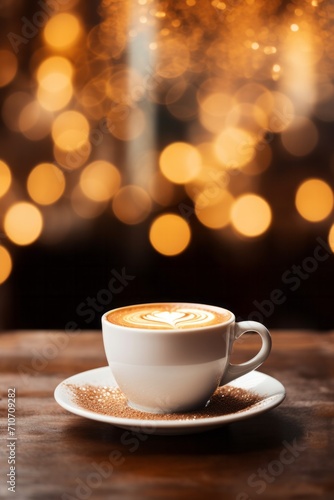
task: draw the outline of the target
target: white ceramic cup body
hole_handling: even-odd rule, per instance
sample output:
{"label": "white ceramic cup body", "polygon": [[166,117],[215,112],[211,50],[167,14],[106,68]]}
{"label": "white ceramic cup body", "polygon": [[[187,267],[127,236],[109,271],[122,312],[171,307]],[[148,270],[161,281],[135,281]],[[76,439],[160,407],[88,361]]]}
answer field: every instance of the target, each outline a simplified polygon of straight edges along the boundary
{"label": "white ceramic cup body", "polygon": [[[106,356],[113,375],[119,387],[126,397],[130,406],[143,411],[155,413],[168,413],[194,410],[205,406],[218,386],[226,383],[257,368],[268,357],[271,347],[271,338],[268,330],[260,323],[249,321],[236,323],[234,314],[222,308],[208,305],[188,303],[187,306],[203,308],[219,313],[229,313],[229,319],[222,323],[210,326],[187,329],[154,329],[126,327],[111,323],[106,317],[114,311],[109,311],[102,316],[102,325],[103,339]],[[232,365],[229,361],[234,341],[244,333],[249,331],[256,332],[261,336],[262,344],[260,351],[250,360],[238,365]],[[157,307],[163,305],[158,302]]]}

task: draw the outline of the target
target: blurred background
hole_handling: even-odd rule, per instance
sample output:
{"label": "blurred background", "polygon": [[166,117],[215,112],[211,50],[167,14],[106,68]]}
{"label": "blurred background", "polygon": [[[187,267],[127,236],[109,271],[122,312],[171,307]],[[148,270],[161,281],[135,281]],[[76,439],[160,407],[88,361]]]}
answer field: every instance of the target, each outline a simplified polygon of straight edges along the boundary
{"label": "blurred background", "polygon": [[273,328],[333,328],[334,240],[333,209],[334,135],[334,4],[325,0],[266,1],[262,0],[104,0],[88,2],[81,0],[0,0],[1,43],[0,54],[1,135],[0,140],[0,329],[64,329],[71,331],[100,327],[100,315],[108,309],[133,303],[156,301],[188,301],[220,305],[233,310],[238,318],[258,320]]}

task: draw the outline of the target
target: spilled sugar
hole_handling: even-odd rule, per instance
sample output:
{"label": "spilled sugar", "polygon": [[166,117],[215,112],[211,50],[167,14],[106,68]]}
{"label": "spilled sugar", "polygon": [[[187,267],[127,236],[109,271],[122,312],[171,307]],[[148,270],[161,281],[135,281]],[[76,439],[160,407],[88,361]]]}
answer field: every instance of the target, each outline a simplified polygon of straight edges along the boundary
{"label": "spilled sugar", "polygon": [[195,411],[175,413],[158,414],[139,411],[128,406],[126,398],[120,389],[106,386],[97,386],[87,385],[79,386],[72,384],[66,384],[71,393],[76,404],[86,410],[113,417],[143,420],[192,420],[222,416],[244,411],[261,402],[262,398],[255,393],[240,388],[229,386],[222,386],[217,389],[206,407]]}

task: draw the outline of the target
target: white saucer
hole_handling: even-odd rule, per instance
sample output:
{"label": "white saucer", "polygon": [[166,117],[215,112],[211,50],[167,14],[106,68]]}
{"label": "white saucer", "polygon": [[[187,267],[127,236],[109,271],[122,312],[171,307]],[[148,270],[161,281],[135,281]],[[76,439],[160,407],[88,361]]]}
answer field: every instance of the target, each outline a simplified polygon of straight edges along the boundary
{"label": "white saucer", "polygon": [[196,433],[216,428],[228,423],[234,422],[258,415],[280,404],[285,399],[285,388],[278,380],[260,372],[254,371],[235,380],[228,385],[257,393],[261,398],[260,402],[242,411],[214,417],[191,420],[161,420],[157,419],[147,420],[125,418],[107,415],[87,410],[79,406],[74,400],[74,396],[68,388],[68,384],[81,386],[88,385],[118,387],[108,366],[86,371],[67,378],[56,387],[54,397],[58,404],[70,412],[86,418],[111,424],[121,428],[154,434],[164,435]]}

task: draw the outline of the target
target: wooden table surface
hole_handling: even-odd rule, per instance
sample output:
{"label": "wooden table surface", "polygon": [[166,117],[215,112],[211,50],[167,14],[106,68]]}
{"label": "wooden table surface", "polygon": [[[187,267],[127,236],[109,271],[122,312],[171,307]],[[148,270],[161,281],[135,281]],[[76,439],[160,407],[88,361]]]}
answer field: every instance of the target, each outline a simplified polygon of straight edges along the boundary
{"label": "wooden table surface", "polygon": [[[85,419],[67,412],[54,401],[53,392],[58,383],[70,375],[106,364],[100,331],[68,335],[62,332],[26,332],[0,333],[1,399],[1,435],[0,498],[55,500],[77,499],[150,500],[168,499],[185,500],[220,499],[224,500],[287,499],[309,500],[320,499],[333,500],[334,494],[334,332],[273,331],[273,352],[260,370],[278,379],[286,387],[287,397],[279,407],[257,416],[202,433],[182,436],[133,435],[132,444],[122,444],[123,430],[108,424]],[[15,493],[7,490],[8,459],[10,450],[7,428],[7,390],[15,387],[16,398],[15,459]],[[245,360],[257,348],[257,337],[250,335],[238,347],[235,360]]]}

